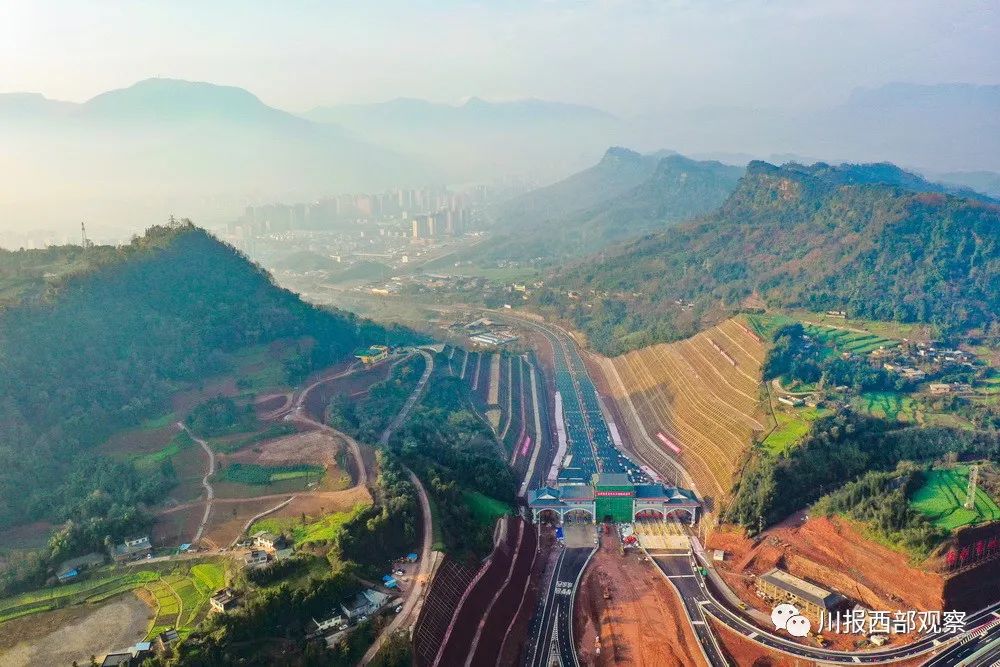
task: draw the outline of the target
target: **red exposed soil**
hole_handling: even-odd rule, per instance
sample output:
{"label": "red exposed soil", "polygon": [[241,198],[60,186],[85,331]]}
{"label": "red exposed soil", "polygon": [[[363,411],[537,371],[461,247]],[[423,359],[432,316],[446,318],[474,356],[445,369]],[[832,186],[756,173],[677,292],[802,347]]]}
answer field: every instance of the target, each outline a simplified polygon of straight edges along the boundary
{"label": "red exposed soil", "polygon": [[[583,576],[574,606],[574,627],[580,664],[595,665],[705,665],[704,659],[675,593],[664,580],[650,561],[641,562],[638,554],[621,555],[614,540],[603,540],[602,546],[592,559]],[[598,634],[600,638],[600,654],[596,652]],[[611,595],[605,600],[604,593]]]}
{"label": "red exposed soil", "polygon": [[539,549],[534,561],[525,590],[515,617],[506,631],[507,635],[498,654],[499,658],[496,664],[507,665],[522,664],[526,645],[524,638],[529,636],[529,626],[533,615],[536,609],[542,592],[540,587],[546,566],[550,556],[555,539],[552,531],[543,531],[538,541]]}
{"label": "red exposed soil", "polygon": [[[940,574],[925,571],[913,566],[904,555],[866,539],[848,522],[835,518],[818,517],[801,523],[801,514],[767,531],[764,537],[755,544],[738,533],[718,529],[708,540],[709,547],[723,549],[731,554],[719,568],[731,585],[737,584],[745,590],[753,585],[744,575],[759,575],[779,565],[793,574],[837,590],[853,600],[875,609],[909,609],[926,610],[942,608],[944,579]],[[757,600],[751,589],[750,596]]]}
{"label": "red exposed soil", "polygon": [[[519,525],[523,525],[522,519],[507,519],[504,533],[491,555],[485,571],[467,592],[465,601],[459,608],[452,627],[442,651],[440,665],[462,665],[471,651],[471,645],[480,624],[497,591],[505,584],[512,562],[517,554],[527,549],[530,540],[530,549],[534,552],[533,526],[526,526],[518,550]],[[510,595],[501,595],[491,612],[491,617],[511,619],[516,611],[517,604]],[[495,633],[496,628],[491,628],[485,639],[487,646],[493,647],[494,655],[503,639],[502,635],[498,638]],[[518,571],[526,576],[530,567],[530,559],[528,565]],[[522,582],[519,590],[524,590]]]}
{"label": "red exposed soil", "polygon": [[533,563],[535,562],[537,541],[535,527],[516,519],[511,527],[512,532],[518,523],[524,527],[521,543],[514,556],[511,568],[508,572],[505,586],[494,599],[492,607],[481,622],[482,632],[471,664],[487,664],[499,655],[508,632],[514,622],[526,590]]}
{"label": "red exposed soil", "polygon": [[273,413],[286,407],[289,403],[291,399],[291,394],[285,393],[280,394],[268,395],[257,398],[254,402],[254,408],[258,418],[267,418]]}
{"label": "red exposed soil", "polygon": [[188,542],[195,534],[204,512],[204,503],[199,503],[180,510],[159,516],[154,524],[151,537],[153,544],[157,546],[176,546]]}
{"label": "red exposed soil", "polygon": [[238,462],[246,464],[257,464],[265,466],[294,465],[301,464],[336,465],[337,454],[344,450],[344,445],[339,439],[324,431],[314,430],[256,444],[228,455],[219,455],[220,463]]}
{"label": "red exposed soil", "polygon": [[[904,555],[866,539],[849,523],[837,518],[812,518],[804,522],[800,513],[764,533],[763,539],[753,541],[734,530],[718,529],[709,537],[708,547],[727,551],[726,562],[716,564],[717,571],[740,598],[756,609],[769,612],[772,605],[756,595],[756,577],[776,567],[837,592],[871,609],[892,611],[903,610],[940,610],[944,608],[943,593],[944,579],[940,574],[919,569],[910,563]],[[859,636],[845,634],[830,633],[823,635],[832,642],[831,648],[851,650]],[[897,635],[893,637],[894,644],[903,644],[917,638]]]}
{"label": "red exposed soil", "polygon": [[722,624],[709,617],[709,622],[725,653],[735,665],[750,667],[810,667],[818,664],[812,661],[801,658],[795,658],[776,651],[769,650],[761,645],[747,639],[742,635],[731,630]]}
{"label": "red exposed soil", "polygon": [[340,394],[345,394],[350,397],[357,398],[366,393],[373,384],[386,379],[390,366],[386,361],[340,378],[332,379],[317,386],[310,391],[305,400],[305,410],[310,417],[318,421],[322,421],[328,405],[333,397]]}
{"label": "red exposed soil", "polygon": [[[777,651],[773,651],[733,631],[709,616],[709,623],[725,653],[733,663],[742,667],[810,667],[828,664],[811,661],[800,657],[796,658]],[[926,661],[927,655],[914,658],[893,662],[893,667],[916,667]]]}
{"label": "red exposed soil", "polygon": [[200,389],[193,389],[175,394],[171,399],[172,409],[179,419],[185,417],[193,408],[206,401],[219,396],[237,396],[240,392],[232,377],[219,380]]}
{"label": "red exposed soil", "polygon": [[203,540],[208,547],[219,548],[227,547],[231,543],[242,533],[245,523],[253,516],[278,504],[281,499],[263,499],[247,500],[236,503],[215,503],[203,536]]}
{"label": "red exposed soil", "polygon": [[135,429],[122,432],[113,436],[99,448],[101,453],[111,456],[127,457],[155,452],[165,447],[176,434],[178,429],[173,423],[163,428],[157,429]]}

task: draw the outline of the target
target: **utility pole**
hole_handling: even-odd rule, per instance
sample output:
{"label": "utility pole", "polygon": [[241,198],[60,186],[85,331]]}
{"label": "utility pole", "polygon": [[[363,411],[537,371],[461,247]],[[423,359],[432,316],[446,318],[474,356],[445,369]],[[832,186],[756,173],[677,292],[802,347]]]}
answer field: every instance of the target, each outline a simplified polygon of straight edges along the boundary
{"label": "utility pole", "polygon": [[85,225],[85,222],[81,222],[81,226],[82,246],[83,249],[87,249],[89,247],[90,243],[87,237]]}
{"label": "utility pole", "polygon": [[965,503],[965,509],[973,509],[975,506],[975,500],[978,482],[978,474],[979,466],[977,464],[970,467],[968,483],[967,499]]}

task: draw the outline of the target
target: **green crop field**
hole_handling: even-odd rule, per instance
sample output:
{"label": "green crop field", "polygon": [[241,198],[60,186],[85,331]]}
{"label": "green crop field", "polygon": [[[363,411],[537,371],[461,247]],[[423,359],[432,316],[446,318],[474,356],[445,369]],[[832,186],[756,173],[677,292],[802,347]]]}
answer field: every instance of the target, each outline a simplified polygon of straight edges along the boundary
{"label": "green crop field", "polygon": [[185,448],[194,444],[194,442],[190,435],[185,431],[181,431],[175,436],[171,440],[167,446],[157,451],[139,456],[133,459],[133,463],[139,468],[148,468],[170,459]]}
{"label": "green crop field", "polygon": [[206,562],[197,564],[191,567],[191,574],[199,586],[211,593],[219,590],[225,586],[225,571],[221,564],[217,562]]}
{"label": "green crop field", "polygon": [[156,418],[152,418],[145,421],[139,426],[138,430],[145,431],[150,431],[162,429],[176,422],[177,420],[176,416],[172,411]]}
{"label": "green crop field", "polygon": [[225,585],[225,571],[222,562],[212,560],[190,566],[173,563],[154,563],[139,569],[108,566],[96,571],[83,581],[40,589],[0,600],[0,623],[16,618],[76,605],[96,606],[122,593],[144,588],[156,605],[156,615],[147,635],[150,639],[168,627],[175,627],[184,635],[189,634],[207,613],[209,597]]}
{"label": "green crop field", "polygon": [[268,485],[278,481],[304,478],[308,481],[314,481],[322,477],[325,469],[321,466],[315,465],[267,466],[253,464],[231,463],[222,470],[220,477],[221,481],[251,485]]}
{"label": "green crop field", "polygon": [[913,398],[896,392],[865,392],[854,400],[855,407],[874,416],[915,423],[919,421],[918,404]]}
{"label": "green crop field", "polygon": [[808,432],[812,422],[818,418],[830,414],[828,409],[806,407],[793,409],[783,409],[773,413],[778,426],[760,443],[772,455],[777,455],[787,450],[799,442],[802,438]]}
{"label": "green crop field", "polygon": [[332,540],[347,521],[365,506],[360,504],[350,512],[338,512],[325,515],[317,518],[307,516],[304,524],[300,518],[288,517],[270,517],[258,520],[253,524],[248,532],[252,535],[259,531],[264,531],[283,534],[290,537],[296,546]]}
{"label": "green crop field", "polygon": [[0,601],[0,623],[17,618],[77,604],[96,604],[116,595],[142,586],[159,578],[159,573],[146,570],[124,574],[98,576],[76,583],[62,585],[29,592],[7,598]]}
{"label": "green crop field", "polygon": [[963,526],[996,520],[1000,520],[1000,506],[982,489],[977,489],[974,508],[969,509],[964,507],[967,494],[969,468],[965,466],[957,466],[952,468],[931,470],[925,484],[912,495],[911,502],[912,507],[932,519],[934,525],[947,530],[954,530]]}

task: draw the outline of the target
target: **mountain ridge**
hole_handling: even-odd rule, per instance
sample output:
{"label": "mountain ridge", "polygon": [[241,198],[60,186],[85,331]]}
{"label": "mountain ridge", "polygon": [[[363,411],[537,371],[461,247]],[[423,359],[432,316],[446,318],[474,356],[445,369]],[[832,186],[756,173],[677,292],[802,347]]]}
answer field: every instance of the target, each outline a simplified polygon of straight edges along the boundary
{"label": "mountain ridge", "polygon": [[558,183],[526,194],[500,208],[494,228],[496,232],[491,247],[483,251],[482,256],[492,259],[511,258],[519,260],[562,260],[597,251],[712,209],[721,204],[736,185],[744,169],[712,161],[697,161],[667,150],[644,155],[623,147],[610,147],[599,163]]}
{"label": "mountain ridge", "polygon": [[599,350],[614,353],[651,343],[684,338],[720,320],[750,299],[774,306],[816,310],[845,310],[853,317],[932,323],[947,331],[988,325],[1000,312],[1000,203],[955,195],[908,172],[879,165],[774,165],[755,161],[724,204],[712,213],[627,244],[603,261],[583,263],[553,276],[554,287],[598,294],[589,307],[563,297],[554,290],[539,295],[538,303],[574,320]]}

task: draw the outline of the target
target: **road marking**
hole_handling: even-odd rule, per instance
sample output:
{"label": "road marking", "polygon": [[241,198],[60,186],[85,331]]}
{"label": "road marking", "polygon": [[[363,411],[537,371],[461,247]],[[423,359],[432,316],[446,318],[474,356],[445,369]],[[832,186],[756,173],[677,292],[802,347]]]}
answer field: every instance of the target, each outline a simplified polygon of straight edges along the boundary
{"label": "road marking", "polygon": [[991,613],[995,616],[1000,617],[1000,611],[994,611]]}
{"label": "road marking", "polygon": [[688,575],[668,575],[669,580],[670,579],[691,578],[695,578],[695,575],[691,574],[686,574]]}
{"label": "road marking", "polygon": [[752,632],[747,635],[749,639],[755,639],[758,635],[758,633],[756,632]]}
{"label": "road marking", "polygon": [[861,663],[861,659],[857,656],[852,656],[853,661],[856,663]]}
{"label": "road marking", "polygon": [[695,620],[690,622],[693,625],[705,625],[705,621]]}

